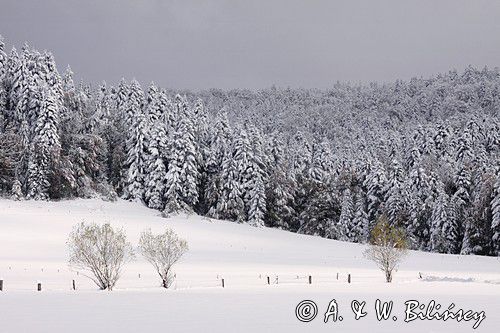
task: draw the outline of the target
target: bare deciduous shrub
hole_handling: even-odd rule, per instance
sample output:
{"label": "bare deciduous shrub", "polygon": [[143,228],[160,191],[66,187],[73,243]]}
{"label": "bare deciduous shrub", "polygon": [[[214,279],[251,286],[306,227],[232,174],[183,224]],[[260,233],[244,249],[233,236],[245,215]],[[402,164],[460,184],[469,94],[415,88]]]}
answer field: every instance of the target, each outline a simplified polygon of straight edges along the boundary
{"label": "bare deciduous shrub", "polygon": [[139,242],[139,249],[148,262],[152,264],[162,280],[162,286],[165,288],[169,288],[173,282],[174,276],[172,269],[172,267],[182,256],[188,249],[187,242],[179,237],[173,230],[167,229],[165,233],[156,235],[149,229],[142,233]]}
{"label": "bare deciduous shrub", "polygon": [[125,233],[122,229],[114,230],[109,223],[100,226],[94,223],[90,224],[86,224],[83,222],[75,226],[69,236],[68,243],[70,255],[69,262],[71,266],[85,271],[84,275],[94,281],[101,290],[112,290],[119,278],[123,265],[133,259],[133,252],[131,244],[127,242]]}
{"label": "bare deciduous shrub", "polygon": [[392,280],[394,270],[396,270],[398,265],[407,254],[407,243],[406,236],[403,230],[389,224],[385,216],[381,216],[371,234],[370,246],[364,252],[365,257],[375,262],[380,269],[385,273],[386,278],[386,282],[390,283]]}

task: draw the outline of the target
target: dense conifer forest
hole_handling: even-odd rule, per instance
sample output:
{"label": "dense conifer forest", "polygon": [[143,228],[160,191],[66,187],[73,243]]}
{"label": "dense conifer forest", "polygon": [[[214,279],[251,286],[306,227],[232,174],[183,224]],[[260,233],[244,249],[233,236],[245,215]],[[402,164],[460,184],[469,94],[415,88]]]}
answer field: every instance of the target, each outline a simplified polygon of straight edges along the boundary
{"label": "dense conifer forest", "polygon": [[184,212],[259,226],[266,226],[351,242],[366,242],[378,218],[384,215],[391,224],[404,227],[415,250],[500,256],[500,70],[468,67],[463,71],[454,70],[429,77],[384,84],[362,84],[336,83],[326,90],[269,88],[257,91],[237,90],[176,91],[151,84],[144,88],[135,80],[122,80],[118,85],[74,83],[71,68],[59,73],[52,53],[38,51],[26,44],[19,50],[7,51],[0,38],[0,194],[18,200],[52,200],[99,197],[105,200],[127,199],[139,201],[167,216]]}

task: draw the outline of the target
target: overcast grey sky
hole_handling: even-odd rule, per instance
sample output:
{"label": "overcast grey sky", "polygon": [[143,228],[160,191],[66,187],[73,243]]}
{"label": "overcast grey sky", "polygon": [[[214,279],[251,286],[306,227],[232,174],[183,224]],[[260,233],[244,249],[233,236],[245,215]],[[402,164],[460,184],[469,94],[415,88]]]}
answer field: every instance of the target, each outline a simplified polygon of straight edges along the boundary
{"label": "overcast grey sky", "polygon": [[13,45],[21,47],[24,41],[29,41],[35,48],[52,50],[61,72],[69,63],[78,77],[91,82],[107,81],[113,83],[124,77],[128,79],[135,77],[143,83],[154,81],[164,87],[200,89],[213,87],[228,88],[261,88],[273,85],[299,87],[327,87],[336,81],[392,81],[398,78],[429,75],[455,68],[460,70],[469,64],[490,67],[500,66],[500,1],[496,0],[362,0],[257,0],[179,1],[157,0],[0,0],[0,32],[4,37],[9,48]]}

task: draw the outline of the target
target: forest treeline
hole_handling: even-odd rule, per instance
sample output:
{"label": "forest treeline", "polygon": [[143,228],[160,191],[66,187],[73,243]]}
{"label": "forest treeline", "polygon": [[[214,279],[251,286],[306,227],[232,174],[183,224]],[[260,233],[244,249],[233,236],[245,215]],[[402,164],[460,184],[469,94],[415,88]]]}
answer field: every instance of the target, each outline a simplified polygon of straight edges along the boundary
{"label": "forest treeline", "polygon": [[60,75],[52,53],[38,51],[25,44],[21,50],[5,51],[4,43],[0,40],[0,193],[14,199],[48,200],[74,197],[136,200],[167,215],[186,212],[258,226],[266,226],[353,242],[366,242],[379,216],[384,215],[390,224],[405,228],[413,249],[449,253],[500,255],[500,73],[498,69],[468,67],[462,72],[452,71],[427,78],[418,78],[386,84],[359,84],[337,83],[325,90],[308,89],[210,90],[197,92],[162,89],[154,84],[142,88],[136,80],[122,81],[116,86],[75,84],[70,68]]}

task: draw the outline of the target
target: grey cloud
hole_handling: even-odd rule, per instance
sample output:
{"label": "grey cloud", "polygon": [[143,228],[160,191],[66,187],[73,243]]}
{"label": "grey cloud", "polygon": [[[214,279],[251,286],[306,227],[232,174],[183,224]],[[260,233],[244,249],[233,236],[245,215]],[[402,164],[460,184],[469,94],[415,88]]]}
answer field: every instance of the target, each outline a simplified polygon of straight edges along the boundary
{"label": "grey cloud", "polygon": [[164,87],[200,89],[213,87],[226,88],[261,88],[273,85],[299,87],[327,87],[338,81],[391,81],[395,79],[430,75],[454,68],[461,69],[468,65],[495,67],[500,64],[500,1],[432,0],[407,1],[395,0],[376,1],[280,0],[161,1],[157,0],[86,1],[64,0],[0,0],[0,31],[9,45],[21,46],[25,40],[40,49],[47,49],[53,52],[61,70],[69,63],[80,78],[93,82],[107,81],[113,83],[123,77],[130,78],[135,77],[145,84],[153,80]]}

